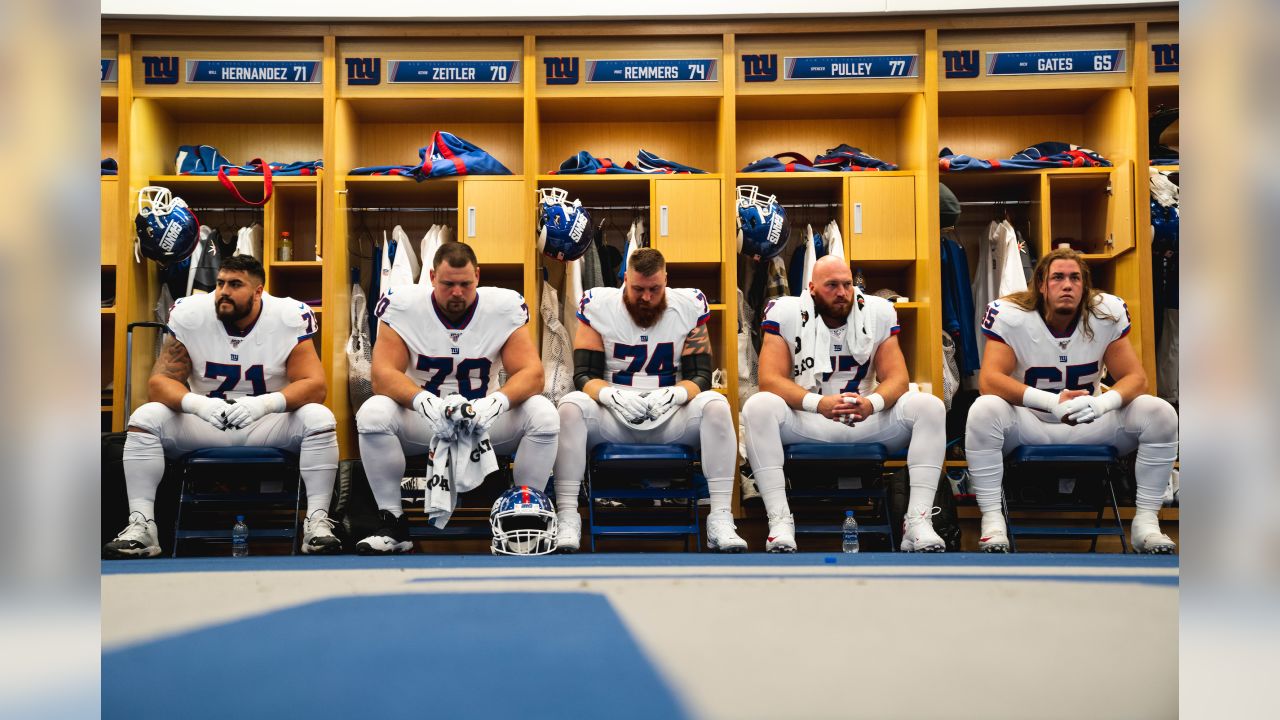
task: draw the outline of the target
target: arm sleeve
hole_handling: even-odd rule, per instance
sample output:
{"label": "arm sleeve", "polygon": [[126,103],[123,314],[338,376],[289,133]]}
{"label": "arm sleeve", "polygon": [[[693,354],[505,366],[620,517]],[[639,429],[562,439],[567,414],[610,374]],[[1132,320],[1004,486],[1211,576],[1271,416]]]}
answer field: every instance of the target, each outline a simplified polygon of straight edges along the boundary
{"label": "arm sleeve", "polygon": [[603,351],[578,349],[574,351],[574,362],[575,366],[574,379],[576,389],[580,391],[593,379],[604,379],[606,362]]}

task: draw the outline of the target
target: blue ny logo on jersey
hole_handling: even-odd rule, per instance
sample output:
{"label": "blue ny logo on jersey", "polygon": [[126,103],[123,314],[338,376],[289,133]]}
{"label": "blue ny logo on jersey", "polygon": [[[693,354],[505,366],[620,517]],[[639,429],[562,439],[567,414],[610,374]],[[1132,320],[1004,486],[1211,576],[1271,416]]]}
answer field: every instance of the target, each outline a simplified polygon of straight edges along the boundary
{"label": "blue ny logo on jersey", "polygon": [[144,84],[178,84],[179,58],[175,56],[162,57],[158,56],[143,56],[141,60],[144,68]]}
{"label": "blue ny logo on jersey", "polygon": [[778,74],[778,54],[743,54],[742,57],[744,82],[773,82],[777,80]]}
{"label": "blue ny logo on jersey", "polygon": [[381,58],[365,57],[361,58],[345,58],[347,69],[347,85],[352,86],[367,86],[380,84],[381,78]]}
{"label": "blue ny logo on jersey", "polygon": [[980,50],[949,50],[942,53],[945,61],[945,78],[978,78],[980,67]]}
{"label": "blue ny logo on jersey", "polygon": [[579,57],[544,57],[546,85],[576,85],[579,81]]}

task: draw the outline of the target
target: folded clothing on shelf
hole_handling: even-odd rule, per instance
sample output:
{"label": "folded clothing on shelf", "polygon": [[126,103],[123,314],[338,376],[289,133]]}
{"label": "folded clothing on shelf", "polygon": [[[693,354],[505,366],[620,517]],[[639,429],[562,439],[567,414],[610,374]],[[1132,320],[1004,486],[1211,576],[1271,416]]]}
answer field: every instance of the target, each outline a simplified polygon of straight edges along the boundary
{"label": "folded clothing on shelf", "polygon": [[1009,169],[1014,170],[1071,167],[1111,167],[1113,164],[1094,151],[1079,146],[1058,142],[1042,142],[1027,148],[1007,159],[984,160],[958,154],[953,154],[950,148],[943,148],[939,155],[940,171],[949,172]]}
{"label": "folded clothing on shelf", "polygon": [[237,165],[231,162],[214,147],[206,145],[184,145],[179,147],[175,161],[176,173],[180,175],[206,175],[255,176],[267,173],[272,175],[293,176],[317,175],[323,167],[322,160],[296,161],[288,163],[272,162],[264,163],[259,157],[249,161],[248,165]]}
{"label": "folded clothing on shelf", "polygon": [[512,175],[511,171],[490,154],[472,143],[446,131],[436,131],[429,145],[419,149],[420,162],[415,165],[395,165],[359,167],[351,170],[349,175],[400,175],[411,177],[420,182],[432,178],[469,175]]}
{"label": "folded clothing on shelf", "polygon": [[548,173],[558,175],[587,174],[706,174],[706,171],[665,159],[644,149],[639,149],[636,164],[629,161],[619,165],[609,158],[599,158],[592,155],[587,151],[581,151],[562,162],[558,169]]}
{"label": "folded clothing on shelf", "polygon": [[865,153],[859,148],[845,144],[841,144],[835,148],[828,149],[824,154],[816,157],[813,166],[819,169],[846,171],[893,171],[898,169],[898,165],[890,162],[884,161]]}
{"label": "folded clothing on shelf", "polygon": [[[816,168],[811,161],[801,154],[793,152],[783,152],[770,157],[766,157],[748,164],[740,171],[745,173],[756,172],[829,172],[824,168]],[[783,162],[783,159],[789,159],[789,162]]]}

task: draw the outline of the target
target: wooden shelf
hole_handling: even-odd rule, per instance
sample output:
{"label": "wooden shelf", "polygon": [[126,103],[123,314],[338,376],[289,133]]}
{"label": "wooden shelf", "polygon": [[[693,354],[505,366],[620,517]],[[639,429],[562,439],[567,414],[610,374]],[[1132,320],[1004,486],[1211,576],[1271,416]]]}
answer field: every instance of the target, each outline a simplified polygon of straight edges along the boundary
{"label": "wooden shelf", "polygon": [[110,307],[104,307],[100,308],[100,315],[106,316],[109,315],[116,315],[116,309],[115,305]]}
{"label": "wooden shelf", "polygon": [[925,303],[917,301],[910,301],[906,302],[897,302],[893,303],[895,310],[915,310],[923,307]]}
{"label": "wooden shelf", "polygon": [[313,269],[319,269],[323,267],[323,261],[269,261],[268,265],[268,269],[278,269],[287,271]]}
{"label": "wooden shelf", "polygon": [[722,312],[726,310],[726,305],[722,303],[709,303],[709,309],[714,312],[717,311]]}

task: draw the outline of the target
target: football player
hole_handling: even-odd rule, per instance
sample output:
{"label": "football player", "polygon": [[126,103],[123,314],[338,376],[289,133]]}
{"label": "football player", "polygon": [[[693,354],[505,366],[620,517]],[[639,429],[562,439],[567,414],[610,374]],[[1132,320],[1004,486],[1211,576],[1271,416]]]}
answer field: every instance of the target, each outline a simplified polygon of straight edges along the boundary
{"label": "football player", "polygon": [[945,447],[945,406],[937,396],[908,389],[908,369],[898,341],[899,326],[893,304],[882,298],[863,294],[854,284],[845,259],[828,255],[815,263],[807,297],[782,297],[767,305],[762,326],[765,334],[759,357],[760,392],[748,399],[742,410],[747,454],[768,515],[769,528],[765,548],[768,552],[795,552],[794,520],[787,501],[783,469],[784,445],[796,443],[882,443],[892,452],[906,447],[910,490],[901,545],[903,551],[943,552],[946,544],[932,528],[933,502],[941,473]]}
{"label": "football player", "polygon": [[[1129,340],[1130,320],[1126,304],[1119,298],[1093,288],[1088,265],[1077,252],[1063,248],[1044,255],[1036,265],[1030,289],[989,303],[981,329],[988,339],[979,376],[981,395],[969,410],[965,439],[969,475],[982,515],[980,549],[990,552],[1009,552],[1009,542],[1001,506],[1003,456],[1021,444],[1103,444],[1115,446],[1122,454],[1136,449],[1136,511],[1131,526],[1132,545],[1141,553],[1173,553],[1176,544],[1160,531],[1157,516],[1177,452],[1177,414],[1168,402],[1145,393],[1148,379]],[[1115,381],[1108,391],[1101,393],[1100,378],[1108,372]]]}
{"label": "football player", "polygon": [[[555,458],[559,421],[553,404],[543,396],[544,371],[527,327],[529,311],[519,292],[495,287],[478,287],[480,274],[475,251],[463,242],[442,244],[432,261],[430,287],[419,285],[393,288],[382,297],[374,310],[380,321],[372,362],[372,379],[375,395],[360,408],[356,418],[362,462],[379,509],[380,528],[357,544],[358,552],[372,554],[401,553],[413,549],[402,507],[401,488],[406,452],[425,455],[436,433],[444,429],[445,398],[456,393],[468,399],[475,413],[473,433],[488,432],[493,451],[503,454],[516,450],[515,484],[541,490],[546,486]],[[508,380],[498,389],[498,368],[506,371]]]}
{"label": "football player", "polygon": [[595,288],[582,294],[577,315],[580,321],[574,343],[575,383],[577,390],[562,397],[559,406],[561,437],[555,465],[555,487],[558,512],[558,550],[572,552],[580,547],[581,524],[576,505],[589,450],[602,442],[656,444],[700,442],[702,468],[707,479],[711,508],[707,523],[708,547],[722,552],[742,552],[748,545],[736,533],[730,507],[736,448],[729,404],[725,396],[711,390],[712,358],[707,322],[711,314],[704,294],[697,289],[667,288],[665,261],[658,249],[642,248],[630,255],[622,288]]}
{"label": "football player", "polygon": [[338,461],[334,414],[322,404],[326,395],[323,369],[311,337],[319,330],[310,307],[290,298],[272,296],[264,291],[265,276],[262,264],[251,256],[237,255],[222,261],[214,292],[179,299],[170,310],[169,331],[148,383],[150,402],[139,407],[130,417],[123,459],[130,509],[128,526],[102,550],[107,558],[154,557],[160,553],[154,510],[156,491],[165,471],[165,459],[201,448],[237,446],[279,447],[298,453],[300,470],[307,492],[307,509],[302,546],[303,553],[335,553],[342,549],[328,514]]}

